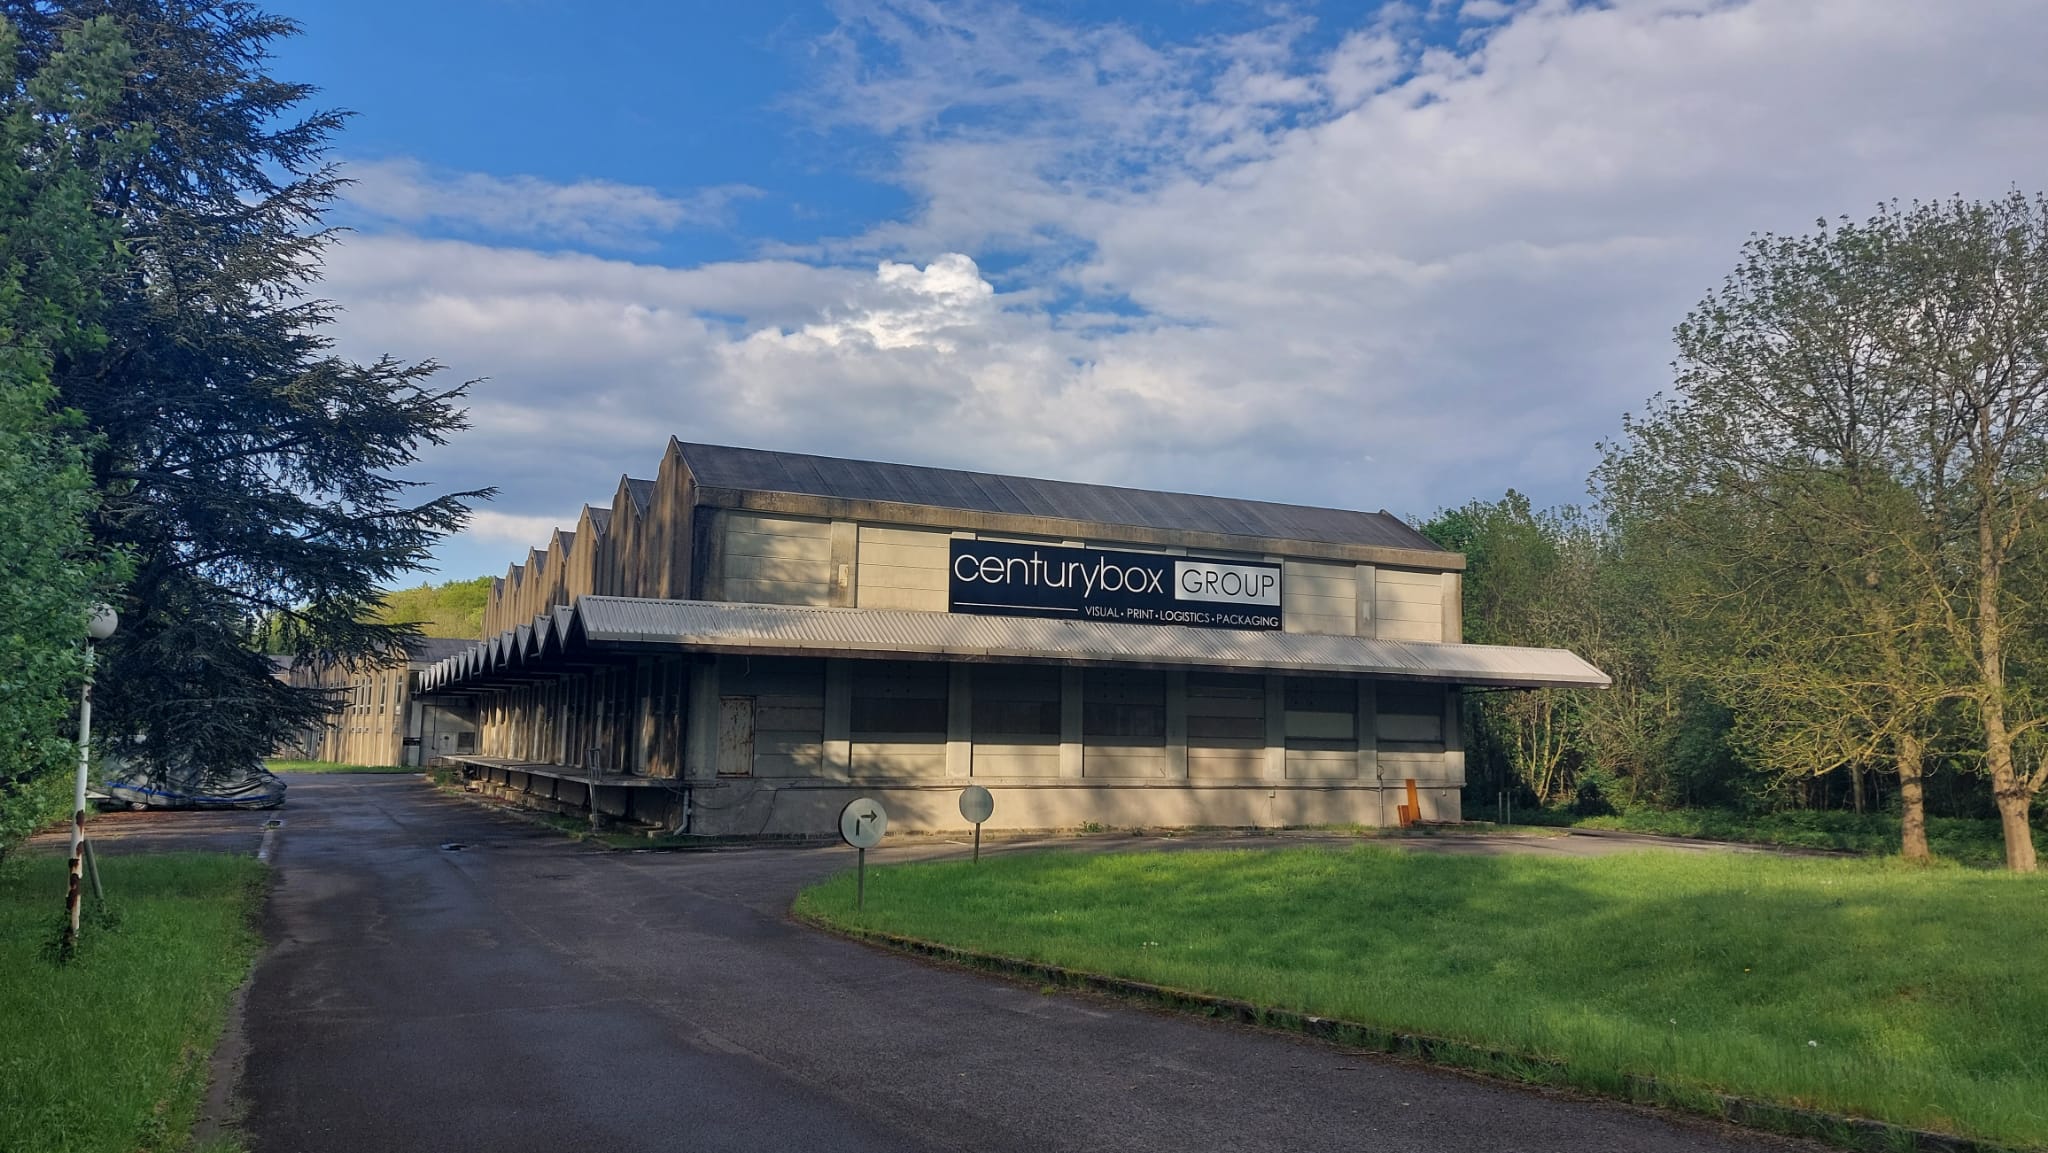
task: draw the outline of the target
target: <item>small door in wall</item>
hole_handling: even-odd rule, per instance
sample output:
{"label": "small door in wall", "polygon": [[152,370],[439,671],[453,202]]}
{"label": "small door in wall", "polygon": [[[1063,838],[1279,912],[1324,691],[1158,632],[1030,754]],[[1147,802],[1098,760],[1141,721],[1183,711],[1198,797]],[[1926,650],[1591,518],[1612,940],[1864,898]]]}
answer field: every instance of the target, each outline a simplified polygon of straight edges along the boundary
{"label": "small door in wall", "polygon": [[755,738],[755,698],[750,696],[725,696],[720,698],[719,737],[717,771],[720,777],[752,776]]}

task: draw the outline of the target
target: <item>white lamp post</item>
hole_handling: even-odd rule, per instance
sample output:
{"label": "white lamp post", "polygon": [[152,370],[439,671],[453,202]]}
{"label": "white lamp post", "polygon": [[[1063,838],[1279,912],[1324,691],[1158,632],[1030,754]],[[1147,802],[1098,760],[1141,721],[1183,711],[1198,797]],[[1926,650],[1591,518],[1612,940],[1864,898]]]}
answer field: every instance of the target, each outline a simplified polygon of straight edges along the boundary
{"label": "white lamp post", "polygon": [[82,898],[85,810],[88,784],[92,694],[95,658],[95,643],[112,637],[118,626],[118,615],[112,607],[100,604],[96,609],[89,624],[78,736],[79,760],[75,784],[67,910],[68,919],[62,948],[67,956],[75,949],[80,926]]}

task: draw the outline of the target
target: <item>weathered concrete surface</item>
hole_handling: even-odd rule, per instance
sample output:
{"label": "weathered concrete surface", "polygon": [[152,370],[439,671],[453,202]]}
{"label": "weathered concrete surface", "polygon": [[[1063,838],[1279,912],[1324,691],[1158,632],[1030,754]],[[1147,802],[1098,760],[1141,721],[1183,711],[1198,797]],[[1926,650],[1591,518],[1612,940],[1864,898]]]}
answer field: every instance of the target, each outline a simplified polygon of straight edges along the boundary
{"label": "weathered concrete surface", "polygon": [[[254,1150],[1006,1150],[1719,1150],[1784,1148],[1772,1140],[1614,1106],[1528,1092],[1244,1029],[1062,996],[911,961],[794,926],[783,913],[799,886],[850,863],[850,851],[766,849],[680,854],[620,854],[587,849],[399,777],[296,778],[267,926],[272,941],[248,1000],[247,1131]],[[881,861],[963,850],[930,843],[876,854]]]}

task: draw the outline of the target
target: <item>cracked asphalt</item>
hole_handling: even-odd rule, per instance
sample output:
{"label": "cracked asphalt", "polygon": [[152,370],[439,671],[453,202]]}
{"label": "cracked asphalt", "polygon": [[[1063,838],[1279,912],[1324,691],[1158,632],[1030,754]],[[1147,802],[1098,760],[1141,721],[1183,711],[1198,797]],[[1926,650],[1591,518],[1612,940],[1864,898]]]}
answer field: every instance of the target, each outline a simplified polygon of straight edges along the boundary
{"label": "cracked asphalt", "polygon": [[[851,850],[762,848],[693,853],[618,853],[589,848],[399,776],[294,776],[265,926],[269,941],[245,1004],[246,1061],[238,1091],[246,1140],[254,1151],[399,1150],[1236,1150],[1535,1151],[1788,1149],[1785,1141],[1632,1108],[1502,1085],[1245,1028],[1036,989],[907,959],[796,926],[784,914],[798,888],[851,863]],[[1627,843],[1500,845],[1499,838],[1455,838],[1421,847],[1462,851],[1604,852]],[[876,852],[878,862],[965,851],[958,845],[932,841]]]}

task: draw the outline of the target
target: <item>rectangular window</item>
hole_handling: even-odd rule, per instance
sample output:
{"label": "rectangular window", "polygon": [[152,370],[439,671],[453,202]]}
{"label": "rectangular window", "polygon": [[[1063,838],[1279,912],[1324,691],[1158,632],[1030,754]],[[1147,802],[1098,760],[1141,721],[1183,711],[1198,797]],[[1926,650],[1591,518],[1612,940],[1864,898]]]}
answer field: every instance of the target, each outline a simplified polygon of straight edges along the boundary
{"label": "rectangular window", "polygon": [[974,740],[1004,743],[1057,743],[1061,732],[1061,671],[1055,667],[983,666],[973,668],[972,723]]}
{"label": "rectangular window", "polygon": [[1381,748],[1390,751],[1441,751],[1444,743],[1445,694],[1442,685],[1382,681],[1377,687],[1377,731]]}
{"label": "rectangular window", "polygon": [[908,742],[945,741],[948,729],[949,669],[943,662],[854,662],[850,722],[851,735],[855,740]]}
{"label": "rectangular window", "polygon": [[1166,730],[1165,677],[1160,671],[1089,670],[1083,676],[1083,736],[1092,743],[1137,745],[1164,744]]}
{"label": "rectangular window", "polygon": [[1290,749],[1342,751],[1357,749],[1357,708],[1359,692],[1357,682],[1338,678],[1288,678],[1285,682],[1285,746]]}
{"label": "rectangular window", "polygon": [[1188,742],[1192,747],[1258,747],[1266,743],[1266,682],[1262,676],[1189,673],[1187,679],[1188,709]]}

